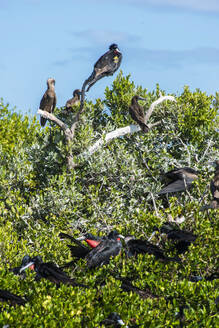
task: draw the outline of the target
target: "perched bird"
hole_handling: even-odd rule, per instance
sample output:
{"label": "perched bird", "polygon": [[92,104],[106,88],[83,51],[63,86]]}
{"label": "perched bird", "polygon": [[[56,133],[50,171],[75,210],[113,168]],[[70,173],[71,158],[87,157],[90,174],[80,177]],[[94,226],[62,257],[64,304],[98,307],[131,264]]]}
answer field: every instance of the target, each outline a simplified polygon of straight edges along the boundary
{"label": "perched bird", "polygon": [[5,301],[9,301],[12,305],[18,304],[19,305],[24,305],[26,302],[26,300],[17,295],[14,294],[6,290],[4,290],[0,289],[0,300],[1,302]]}
{"label": "perched bird", "polygon": [[199,172],[189,167],[184,167],[182,168],[174,169],[166,173],[165,174],[165,178],[166,177],[172,181],[158,193],[158,195],[175,192],[182,191],[184,191],[192,186],[192,182],[196,179],[198,178],[198,174]]}
{"label": "perched bird", "polygon": [[191,243],[195,242],[197,236],[190,232],[176,228],[173,224],[169,223],[164,223],[161,228],[160,231],[162,233],[167,234],[167,238],[172,240],[175,241],[175,247],[177,250],[178,254],[182,254],[186,252]]}
{"label": "perched bird", "polygon": [[[46,111],[52,114],[56,106],[56,102],[55,83],[55,79],[51,78],[50,77],[47,81],[47,89],[42,98],[40,104],[40,109]],[[41,116],[40,119],[41,126],[45,126],[47,119]]]}
{"label": "perched bird", "polygon": [[75,280],[71,278],[54,263],[52,262],[48,262],[44,263],[39,255],[31,259],[34,263],[34,269],[37,274],[36,276],[36,280],[40,280],[41,278],[45,278],[56,284],[59,287],[60,283],[67,284],[74,286],[87,287],[86,285],[80,284],[76,282],[75,281]]}
{"label": "perched bird", "polygon": [[116,231],[113,231],[108,234],[107,238],[106,238],[101,241],[99,245],[91,250],[86,257],[87,261],[87,264],[89,268],[93,268],[99,266],[103,264],[107,264],[109,262],[110,258],[110,257],[114,257],[118,255],[120,252],[122,248],[122,244],[120,240],[120,238],[125,238]]}
{"label": "perched bird", "polygon": [[155,256],[155,257],[164,261],[173,261],[180,262],[180,259],[178,258],[167,257],[164,253],[163,250],[156,245],[154,245],[146,240],[139,239],[135,239],[135,237],[131,236],[127,236],[126,238],[125,236],[125,241],[127,252],[128,257],[135,256],[137,256],[139,254],[151,254]]}
{"label": "perched bird", "polygon": [[70,99],[66,102],[65,107],[67,110],[72,109],[72,107],[79,104],[80,102],[81,91],[79,89],[75,89],[77,90],[74,90],[73,94],[73,98]]}
{"label": "perched bird", "polygon": [[97,62],[95,63],[93,72],[92,73],[88,79],[84,82],[83,88],[85,88],[87,84],[88,86],[86,91],[90,91],[88,90],[100,79],[106,76],[108,76],[113,75],[120,66],[122,58],[122,54],[119,49],[117,44],[111,44],[109,48],[109,51],[107,52],[99,58]]}
{"label": "perched bird", "polygon": [[143,132],[147,133],[149,131],[149,127],[145,124],[145,116],[143,107],[139,105],[138,100],[146,100],[146,99],[141,97],[137,95],[136,95],[132,98],[131,103],[131,104],[129,107],[129,112],[133,120],[137,122],[141,128]]}
{"label": "perched bird", "polygon": [[218,160],[214,162],[215,168],[215,175],[213,179],[210,184],[210,190],[213,197],[213,199],[211,203],[211,208],[218,209],[219,209],[219,160]]}

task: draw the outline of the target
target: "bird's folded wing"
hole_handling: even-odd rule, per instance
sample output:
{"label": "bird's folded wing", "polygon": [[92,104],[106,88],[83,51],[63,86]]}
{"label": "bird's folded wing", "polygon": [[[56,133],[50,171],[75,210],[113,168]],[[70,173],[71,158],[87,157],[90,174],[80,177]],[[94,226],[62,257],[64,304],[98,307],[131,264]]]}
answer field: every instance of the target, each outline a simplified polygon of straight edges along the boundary
{"label": "bird's folded wing", "polygon": [[162,189],[161,190],[158,194],[158,195],[162,194],[175,192],[182,191],[186,190],[186,187],[190,187],[193,180],[194,179],[187,179],[185,183],[184,184],[184,180],[178,180],[172,183],[171,183]]}

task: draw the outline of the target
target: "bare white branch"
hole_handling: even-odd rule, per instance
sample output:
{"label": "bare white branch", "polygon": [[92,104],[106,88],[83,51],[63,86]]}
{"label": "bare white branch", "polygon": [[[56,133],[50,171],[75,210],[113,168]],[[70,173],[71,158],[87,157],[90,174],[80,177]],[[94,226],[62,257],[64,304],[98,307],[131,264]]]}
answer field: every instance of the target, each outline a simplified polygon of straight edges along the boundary
{"label": "bare white branch", "polygon": [[[121,137],[127,134],[132,134],[141,131],[141,128],[137,125],[130,125],[125,127],[117,129],[109,133],[105,134],[93,145],[88,148],[88,150],[82,153],[81,156],[87,156],[91,155],[99,148],[103,145],[108,143],[111,140],[118,137]],[[149,119],[155,107],[156,106],[165,100],[176,101],[174,97],[172,96],[161,96],[161,97],[152,103],[146,115],[147,118],[148,117],[147,121]],[[161,121],[159,121],[152,124],[147,124],[149,128],[151,128],[161,123]]]}
{"label": "bare white branch", "polygon": [[52,121],[58,125],[63,131],[67,131],[65,130],[69,129],[68,126],[54,115],[50,113],[49,113],[46,111],[44,111],[40,109],[38,109],[37,113],[44,117],[45,118],[50,120],[51,121]]}
{"label": "bare white branch", "polygon": [[148,111],[145,116],[145,122],[147,122],[150,118],[150,117],[152,114],[155,107],[159,104],[166,100],[170,100],[171,101],[176,102],[176,99],[172,96],[161,96],[161,97],[157,99],[157,100],[152,103]]}

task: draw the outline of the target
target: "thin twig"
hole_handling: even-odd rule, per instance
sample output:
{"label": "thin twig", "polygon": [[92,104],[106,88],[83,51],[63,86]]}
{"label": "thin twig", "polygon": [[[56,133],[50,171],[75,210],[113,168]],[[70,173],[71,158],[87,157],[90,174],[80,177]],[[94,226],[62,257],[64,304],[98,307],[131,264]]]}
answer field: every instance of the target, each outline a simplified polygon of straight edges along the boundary
{"label": "thin twig", "polygon": [[152,199],[155,211],[157,217],[159,217],[159,215],[156,205],[154,197],[152,192],[150,192]]}

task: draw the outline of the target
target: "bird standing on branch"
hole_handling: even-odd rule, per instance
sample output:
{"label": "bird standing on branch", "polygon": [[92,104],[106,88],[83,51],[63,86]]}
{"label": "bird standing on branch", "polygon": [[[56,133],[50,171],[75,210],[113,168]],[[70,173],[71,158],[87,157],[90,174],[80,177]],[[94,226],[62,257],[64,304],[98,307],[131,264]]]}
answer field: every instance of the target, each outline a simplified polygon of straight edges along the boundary
{"label": "bird standing on branch", "polygon": [[73,94],[73,98],[70,99],[66,102],[65,107],[68,110],[72,109],[72,107],[78,105],[80,102],[81,91],[79,89],[75,89],[77,90],[74,90]]}
{"label": "bird standing on branch", "polygon": [[[48,112],[49,113],[53,113],[54,110],[56,106],[56,102],[55,83],[55,79],[51,78],[50,77],[47,81],[47,89],[42,98],[40,104],[40,109]],[[40,119],[41,126],[45,126],[47,119],[41,116]]]}
{"label": "bird standing on branch", "polygon": [[198,178],[198,174],[199,172],[193,169],[188,167],[186,167],[182,168],[174,169],[166,173],[165,172],[165,177],[169,178],[171,181],[167,186],[162,189],[161,190],[158,194],[159,195],[167,193],[177,192],[180,191],[184,191],[192,186],[192,182],[196,179]]}
{"label": "bird standing on branch", "polygon": [[139,105],[138,100],[146,100],[146,99],[141,97],[137,95],[136,95],[132,98],[131,103],[131,104],[129,108],[129,112],[133,120],[137,122],[141,128],[143,132],[147,133],[149,131],[149,127],[146,125],[145,120],[145,116],[143,107]]}
{"label": "bird standing on branch", "polygon": [[88,84],[87,90],[88,92],[91,87],[91,86],[95,84],[98,80],[106,76],[108,76],[112,75],[117,71],[120,66],[122,59],[122,54],[119,49],[117,44],[111,44],[109,48],[109,51],[107,52],[99,58],[97,62],[95,63],[93,72],[92,73],[88,79],[84,82],[84,89],[87,84]]}

